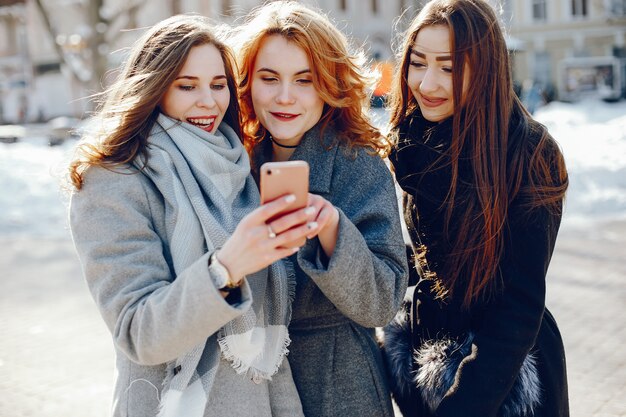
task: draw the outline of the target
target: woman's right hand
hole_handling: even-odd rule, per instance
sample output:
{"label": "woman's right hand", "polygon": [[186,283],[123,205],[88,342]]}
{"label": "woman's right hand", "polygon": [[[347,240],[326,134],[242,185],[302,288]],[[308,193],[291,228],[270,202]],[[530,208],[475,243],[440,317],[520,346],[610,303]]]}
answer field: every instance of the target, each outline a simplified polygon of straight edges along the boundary
{"label": "woman's right hand", "polygon": [[[292,255],[300,248],[288,248],[283,246],[308,235],[318,227],[314,220],[317,214],[315,207],[307,207],[281,217],[277,220],[272,222],[270,228],[266,222],[289,207],[295,200],[295,196],[287,195],[267,203],[245,216],[240,222],[233,233],[218,252],[217,258],[228,270],[234,283],[238,283],[247,275],[258,271],[283,258]],[[270,232],[275,233],[273,238]]]}

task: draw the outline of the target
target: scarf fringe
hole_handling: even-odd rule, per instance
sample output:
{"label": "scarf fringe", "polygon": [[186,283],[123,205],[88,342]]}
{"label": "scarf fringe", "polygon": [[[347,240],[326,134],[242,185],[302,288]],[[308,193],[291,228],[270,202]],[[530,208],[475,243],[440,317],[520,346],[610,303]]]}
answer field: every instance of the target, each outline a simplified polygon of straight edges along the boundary
{"label": "scarf fringe", "polygon": [[[231,365],[238,375],[246,373],[250,378],[254,379],[263,378],[261,379],[271,380],[273,375],[277,373],[284,359],[288,355],[291,342],[287,328],[278,357],[280,360],[276,362],[270,372],[263,371],[245,363],[241,358],[234,354],[227,339],[228,335],[222,333],[218,338],[218,343],[224,357]],[[295,299],[296,289],[296,277],[294,263],[288,258],[282,261],[286,274],[287,291],[288,301],[286,316],[286,323],[290,323],[292,312],[292,304]],[[269,268],[280,268],[276,265],[273,265]]]}
{"label": "scarf fringe", "polygon": [[246,374],[253,379],[259,379],[259,378],[271,381],[273,375],[277,373],[285,357],[289,352],[288,348],[291,342],[291,340],[286,330],[284,331],[287,333],[282,343],[282,346],[278,355],[279,360],[274,364],[269,372],[258,369],[251,365],[246,363],[239,357],[235,355],[229,345],[226,334],[218,339],[218,343],[225,359],[231,363],[231,366],[237,374]]}
{"label": "scarf fringe", "polygon": [[158,407],[157,417],[172,417],[176,415],[176,411],[179,407],[180,400],[182,396],[182,391],[178,391],[168,390],[162,397]]}
{"label": "scarf fringe", "polygon": [[163,396],[158,408],[157,417],[203,417],[208,399],[205,395],[201,380],[199,379],[187,387],[184,391],[168,390]]}

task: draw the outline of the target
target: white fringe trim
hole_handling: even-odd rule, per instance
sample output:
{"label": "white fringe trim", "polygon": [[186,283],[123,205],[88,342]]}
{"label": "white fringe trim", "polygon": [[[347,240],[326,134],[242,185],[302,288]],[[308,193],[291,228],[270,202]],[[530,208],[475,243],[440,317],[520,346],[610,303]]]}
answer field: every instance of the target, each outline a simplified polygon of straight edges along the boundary
{"label": "white fringe trim", "polygon": [[[289,352],[288,348],[291,342],[288,332],[287,327],[283,325],[276,325],[263,328],[255,328],[263,330],[265,338],[274,330],[280,335],[276,340],[276,344],[281,344],[274,349],[269,349],[269,353],[263,350],[253,358],[247,360],[235,352],[233,347],[238,345],[236,339],[241,338],[251,339],[243,335],[225,335],[218,338],[218,343],[225,359],[230,362],[237,374],[242,374],[247,373],[249,377],[256,379],[261,378],[267,380],[271,380],[273,375],[277,373],[285,357]],[[270,354],[273,358],[263,357]],[[254,331],[254,329],[245,333],[247,334]],[[278,340],[282,338],[282,341]]]}
{"label": "white fringe trim", "polygon": [[186,387],[184,391],[168,390],[164,395],[159,407],[157,417],[203,417],[207,401],[206,395],[201,380],[197,379],[195,382]]}

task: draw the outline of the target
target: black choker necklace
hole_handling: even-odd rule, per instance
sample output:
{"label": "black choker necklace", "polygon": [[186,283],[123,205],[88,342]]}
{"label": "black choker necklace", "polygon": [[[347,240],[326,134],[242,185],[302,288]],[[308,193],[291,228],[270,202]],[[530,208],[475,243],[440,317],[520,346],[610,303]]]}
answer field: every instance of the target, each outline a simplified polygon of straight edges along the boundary
{"label": "black choker necklace", "polygon": [[281,144],[275,140],[274,140],[272,136],[269,137],[269,138],[272,143],[279,147],[289,149],[293,149],[298,147],[298,145],[285,145]]}

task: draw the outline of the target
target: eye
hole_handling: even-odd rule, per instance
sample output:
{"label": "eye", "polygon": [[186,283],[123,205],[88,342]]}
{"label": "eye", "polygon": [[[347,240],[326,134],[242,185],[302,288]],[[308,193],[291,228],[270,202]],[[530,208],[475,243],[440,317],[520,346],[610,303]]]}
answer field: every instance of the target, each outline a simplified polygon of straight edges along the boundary
{"label": "eye", "polygon": [[424,68],[425,66],[425,64],[421,62],[415,61],[411,60],[413,61],[410,61],[410,66],[417,68]]}
{"label": "eye", "polygon": [[275,77],[267,76],[263,76],[262,75],[261,80],[266,83],[271,83],[276,82],[279,80]]}
{"label": "eye", "polygon": [[312,80],[310,79],[297,79],[296,82],[297,84],[304,85],[308,85],[312,84]]}
{"label": "eye", "polygon": [[179,84],[178,89],[185,91],[190,91],[194,89],[195,87],[192,85],[180,85]]}
{"label": "eye", "polygon": [[446,73],[452,73],[453,71],[452,67],[442,67],[442,71]]}
{"label": "eye", "polygon": [[227,84],[221,83],[217,84],[215,84],[211,85],[211,89],[219,91],[220,90],[225,90],[223,89],[227,88]]}

